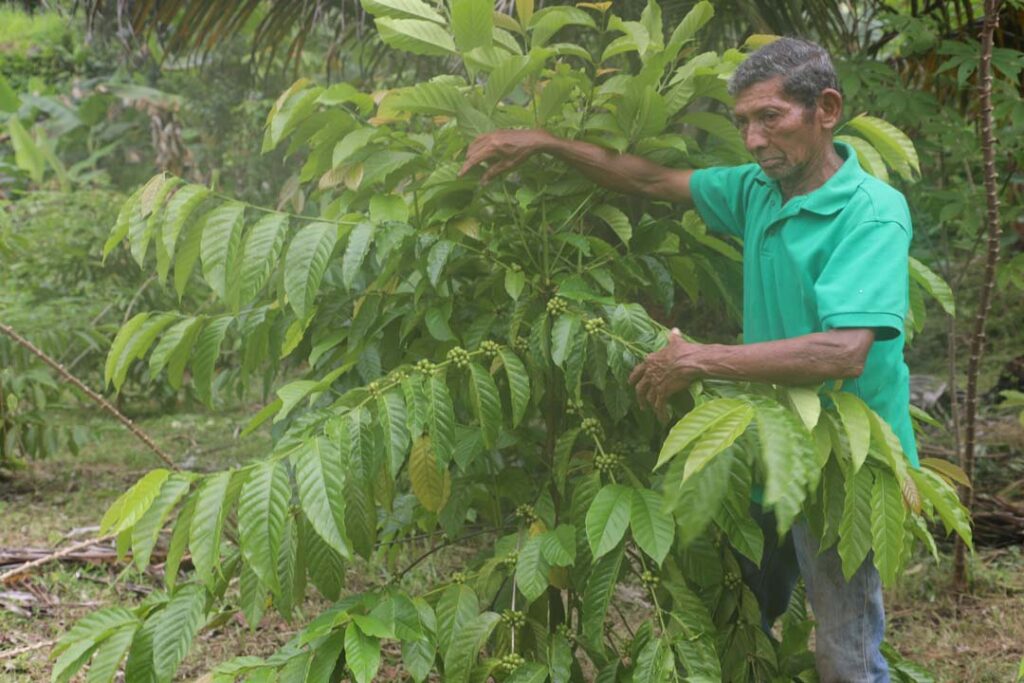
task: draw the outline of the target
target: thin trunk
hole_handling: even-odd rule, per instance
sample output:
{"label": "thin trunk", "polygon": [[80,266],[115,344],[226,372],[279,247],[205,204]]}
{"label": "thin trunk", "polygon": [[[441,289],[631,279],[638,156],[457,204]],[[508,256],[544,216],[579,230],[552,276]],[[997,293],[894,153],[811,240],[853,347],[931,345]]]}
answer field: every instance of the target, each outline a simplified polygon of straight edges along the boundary
{"label": "thin trunk", "polygon": [[[988,248],[980,299],[971,342],[971,353],[968,364],[964,446],[962,457],[962,467],[969,477],[973,478],[977,437],[977,382],[984,350],[986,320],[990,307],[999,252],[1000,224],[995,149],[996,142],[993,131],[992,80],[991,64],[994,32],[997,24],[1000,0],[985,0],[979,73],[980,83],[980,116],[986,198],[986,225],[988,237]],[[955,549],[954,568],[954,584],[960,591],[967,587],[966,552],[964,544],[958,538]],[[972,488],[961,488],[961,497],[969,512],[973,508],[974,496]]]}

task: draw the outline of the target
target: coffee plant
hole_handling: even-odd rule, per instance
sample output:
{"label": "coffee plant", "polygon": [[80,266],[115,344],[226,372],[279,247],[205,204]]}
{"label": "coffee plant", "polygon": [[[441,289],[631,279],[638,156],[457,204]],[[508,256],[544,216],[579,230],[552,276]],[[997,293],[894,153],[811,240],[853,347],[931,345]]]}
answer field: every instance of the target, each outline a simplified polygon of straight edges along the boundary
{"label": "coffee plant", "polygon": [[[64,682],[89,662],[89,680],[110,681],[122,663],[131,682],[170,681],[200,629],[240,613],[254,630],[268,608],[294,618],[311,582],[332,604],[271,656],[230,659],[209,675],[213,681],[371,681],[385,656],[400,649],[402,670],[417,682],[436,672],[446,681],[816,681],[807,642],[811,626],[799,592],[784,618],[780,642],[762,632],[757,601],[741,580],[737,554],[759,562],[765,540],[748,507],[758,494],[783,533],[803,514],[823,547],[837,546],[848,576],[869,556],[888,585],[899,576],[918,540],[935,552],[931,520],[970,540],[969,521],[951,484],[955,467],[911,469],[890,427],[839,382],[804,388],[704,381],[677,399],[670,429],[636,405],[627,375],[644,356],[666,344],[667,332],[638,301],[663,314],[680,294],[704,305],[735,311],[740,255],[735,246],[708,233],[697,215],[663,204],[640,205],[605,194],[562,165],[534,157],[514,175],[486,186],[457,173],[471,138],[496,127],[538,127],[681,166],[747,161],[736,129],[708,103],[729,101],[723,81],[743,57],[742,51],[696,53],[691,40],[713,13],[702,1],[666,36],[655,0],[637,21],[622,21],[605,2],[534,9],[530,0],[516,2],[518,19],[493,13],[490,0],[457,0],[443,9],[417,0],[364,0],[385,43],[419,55],[443,57],[453,73],[372,96],[344,83],[324,88],[301,79],[281,96],[268,115],[263,149],[284,146],[303,165],[288,197],[301,197],[301,215],[250,205],[171,177],[157,175],[125,204],[105,248],[108,253],[124,241],[136,260],[178,289],[209,288],[211,300],[199,311],[140,312],[120,329],[108,356],[106,379],[118,388],[132,364],[147,357],[150,373],[180,386],[187,368],[198,395],[212,402],[225,375],[270,376],[282,360],[301,377],[281,386],[246,429],[273,421],[274,449],[244,466],[206,474],[152,470],[113,504],[101,522],[139,569],[146,566],[164,525],[172,525],[164,570],[166,587],[135,608],[103,609],[80,620],[57,645],[53,679]],[[434,552],[461,543],[480,549],[476,558],[424,592],[410,592],[395,548],[426,535]],[[912,144],[882,121],[862,116],[851,128],[876,163],[910,175],[916,162]],[[357,556],[373,563],[381,582],[357,593],[345,586],[345,566]],[[238,363],[217,373],[218,358],[228,352]],[[623,606],[618,589],[625,583],[636,597]],[[893,657],[897,673],[915,669]]]}

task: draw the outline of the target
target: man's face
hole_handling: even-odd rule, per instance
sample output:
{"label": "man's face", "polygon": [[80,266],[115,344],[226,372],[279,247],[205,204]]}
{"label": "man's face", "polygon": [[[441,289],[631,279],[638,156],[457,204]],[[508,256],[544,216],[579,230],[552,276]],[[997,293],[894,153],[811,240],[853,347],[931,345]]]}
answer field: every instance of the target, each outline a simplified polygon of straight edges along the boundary
{"label": "man's face", "polygon": [[782,77],[753,84],[738,94],[734,108],[735,118],[746,147],[768,177],[778,181],[796,181],[826,152],[831,142],[831,129],[824,129],[818,108],[808,109],[784,96],[782,90]]}

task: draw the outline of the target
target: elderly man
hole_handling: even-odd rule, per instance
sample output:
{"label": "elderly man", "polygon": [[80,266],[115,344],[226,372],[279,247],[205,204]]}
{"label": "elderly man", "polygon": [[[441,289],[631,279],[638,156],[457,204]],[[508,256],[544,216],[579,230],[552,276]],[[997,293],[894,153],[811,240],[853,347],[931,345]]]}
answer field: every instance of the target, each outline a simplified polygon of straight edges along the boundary
{"label": "elderly man", "polygon": [[[810,386],[843,378],[843,389],[857,394],[892,425],[913,465],[918,463],[909,413],[909,373],[902,356],[904,316],[908,306],[908,249],[911,237],[911,220],[903,194],[863,172],[852,147],[833,141],[833,132],[841,118],[843,101],[837,76],[827,52],[813,43],[785,37],[753,53],[732,76],[729,89],[735,98],[735,117],[746,147],[757,163],[737,167],[682,170],[663,167],[636,156],[611,152],[590,143],[560,139],[540,130],[502,130],[482,136],[471,144],[462,173],[486,161],[485,182],[541,151],[564,160],[601,186],[620,192],[695,206],[709,228],[744,239],[744,344],[731,346],[692,344],[673,334],[667,347],[648,356],[632,373],[639,399],[663,413],[667,398],[700,377]],[[797,522],[790,538],[778,543],[766,522],[765,556],[760,567],[745,566],[745,578],[760,600],[766,629],[784,610],[798,573],[804,578],[816,620],[816,659],[821,681],[851,683],[889,681],[887,665],[879,650],[885,622],[880,579],[869,560],[846,582],[835,547],[821,553],[805,522]]]}

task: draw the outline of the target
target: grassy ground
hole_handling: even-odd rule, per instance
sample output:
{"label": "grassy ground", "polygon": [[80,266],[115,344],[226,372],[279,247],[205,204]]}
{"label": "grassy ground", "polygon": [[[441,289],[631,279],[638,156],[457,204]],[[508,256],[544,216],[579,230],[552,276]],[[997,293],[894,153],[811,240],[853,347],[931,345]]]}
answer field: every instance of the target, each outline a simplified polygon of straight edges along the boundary
{"label": "grassy ground", "polygon": [[[901,583],[888,594],[889,640],[903,655],[927,666],[942,683],[1013,682],[1024,653],[1024,554],[1019,546],[1003,549],[981,549],[973,562],[974,592],[958,596],[949,587],[950,562],[937,566],[929,559],[912,564]],[[9,481],[0,482],[0,547],[52,546],[65,541],[72,529],[85,539],[108,505],[146,470],[161,463],[119,427],[109,426],[101,434],[101,438],[76,459],[52,459],[34,464]],[[1,589],[32,594],[24,616],[4,607],[0,596],[0,682],[49,680],[48,647],[5,658],[6,651],[54,640],[76,619],[103,605],[133,603],[158,582],[145,575],[127,575],[119,582],[117,566],[51,565],[20,584]],[[233,436],[249,415],[242,411],[215,416],[182,414],[143,420],[142,425],[167,450],[195,470],[213,470],[246,460],[264,450],[268,438],[260,433],[240,440]],[[287,640],[298,626],[268,617],[254,635],[238,620],[203,633],[182,668],[180,680],[194,680],[219,662],[239,654],[266,654]],[[455,549],[420,565],[409,580],[426,584],[463,560]],[[349,569],[348,583],[352,586],[373,582],[382,569],[355,565]],[[395,669],[384,669],[379,680],[396,679]],[[314,615],[323,605],[314,600],[305,608]],[[406,551],[411,558],[423,550],[412,546]]]}

